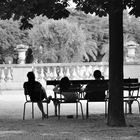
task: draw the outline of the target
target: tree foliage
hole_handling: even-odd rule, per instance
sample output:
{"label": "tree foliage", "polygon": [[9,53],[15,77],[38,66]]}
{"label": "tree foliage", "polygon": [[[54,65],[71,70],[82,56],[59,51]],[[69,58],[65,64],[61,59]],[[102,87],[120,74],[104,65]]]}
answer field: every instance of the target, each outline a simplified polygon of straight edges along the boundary
{"label": "tree foliage", "polygon": [[31,29],[32,25],[31,24],[30,25],[28,21],[31,17],[32,19],[36,16],[38,16],[42,14],[47,16],[48,18],[59,19],[63,17],[68,17],[69,13],[69,12],[66,8],[68,5],[68,0],[33,0],[1,0],[0,3],[0,17],[3,19],[10,19],[12,17],[17,20],[19,19],[23,19],[21,20],[23,24],[22,23],[21,29],[24,29],[30,27]]}
{"label": "tree foliage", "polygon": [[70,23],[66,20],[62,19],[62,20],[55,21],[57,20],[47,20],[41,23],[37,24],[32,28],[30,32],[30,36],[32,40],[33,45],[33,51],[35,58],[38,58],[38,60],[42,60],[42,62],[74,62],[81,61],[84,59],[82,58],[88,59],[88,57],[85,49],[86,43],[86,39],[84,33],[80,27],[75,23]]}
{"label": "tree foliage", "polygon": [[[127,10],[125,10],[123,16],[123,28],[124,44],[124,62],[126,62],[126,59],[125,58],[127,54],[127,49],[125,45],[127,42],[132,41],[136,42],[136,43],[140,44],[140,26],[139,28],[140,22],[140,18],[136,18],[135,16],[131,16],[129,15]],[[102,61],[107,61],[108,63],[109,57],[109,39],[106,44],[106,40],[102,45],[103,45],[101,50],[100,52],[103,56]],[[135,58],[138,63],[140,59],[140,46],[137,46],[136,51],[136,56]],[[102,24],[101,26],[103,26]]]}
{"label": "tree foliage", "polygon": [[26,45],[30,43],[28,35],[28,32],[26,31],[21,31],[19,28],[20,24],[19,21],[14,21],[11,19],[9,20],[0,20],[0,55],[1,53],[2,57],[9,56],[14,57],[11,55],[14,55],[15,49],[18,44],[26,44]]}

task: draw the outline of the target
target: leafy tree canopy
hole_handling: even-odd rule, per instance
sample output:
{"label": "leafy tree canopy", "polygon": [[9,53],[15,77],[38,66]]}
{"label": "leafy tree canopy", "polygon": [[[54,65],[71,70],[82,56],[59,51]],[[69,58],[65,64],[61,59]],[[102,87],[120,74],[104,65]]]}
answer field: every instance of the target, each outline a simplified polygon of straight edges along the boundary
{"label": "leafy tree canopy", "polygon": [[1,50],[0,52],[2,56],[5,56],[13,54],[15,47],[16,49],[17,44],[29,44],[30,42],[28,36],[28,32],[26,31],[22,31],[19,29],[19,25],[20,25],[18,21],[14,21],[11,19],[9,20],[0,20],[0,50]]}
{"label": "leafy tree canopy", "polygon": [[[113,9],[114,12],[119,11],[121,7],[120,8],[119,1],[117,0],[73,0],[76,4],[77,2],[77,9],[79,9],[86,12],[87,13],[92,13],[90,14],[96,13],[96,15],[101,16],[105,16],[111,12],[109,11]],[[127,7],[131,9],[129,13],[131,15],[140,16],[140,10],[139,6],[140,2],[139,0],[123,0],[123,1],[122,5],[123,4],[122,8],[125,9],[127,9]],[[114,3],[115,7],[110,6],[110,2],[112,1]]]}
{"label": "leafy tree canopy", "polygon": [[[84,33],[82,29],[75,23],[71,23],[71,25],[67,20],[61,19],[63,20],[47,20],[44,22],[34,25],[30,32],[30,36],[33,42],[33,51],[35,58],[44,62],[72,62],[81,61],[84,59],[82,58],[88,59],[88,58],[86,50],[86,38]],[[96,44],[97,43],[93,44],[96,45]]]}
{"label": "leafy tree canopy", "polygon": [[68,0],[1,0],[0,3],[0,17],[3,19],[8,19],[12,17],[15,19],[21,19],[21,20],[23,24],[21,27],[22,28],[32,27],[32,25],[28,23],[28,21],[30,18],[34,18],[34,17],[42,14],[47,16],[48,18],[59,19],[63,17],[68,17],[69,13],[69,12],[66,8],[68,5]]}
{"label": "leafy tree canopy", "polygon": [[[23,23],[21,26],[22,29],[29,27],[30,28],[33,26],[27,22],[30,18],[32,19],[36,16],[42,15],[46,15],[49,18],[58,19],[68,17],[70,13],[68,9],[67,11],[68,1],[70,0],[1,0],[0,3],[0,18],[3,19],[9,19],[12,17],[14,17],[14,19],[21,19],[22,23]],[[76,7],[77,9],[85,11],[85,13],[92,13],[90,14],[96,13],[96,15],[103,16],[105,16],[110,12],[111,8],[113,9],[115,13],[116,9],[118,11],[120,7],[118,6],[119,2],[118,0],[72,0],[76,3]],[[139,16],[140,16],[140,7],[139,9],[140,1],[138,0],[123,0],[123,7],[125,10],[128,6],[131,9],[129,13],[132,15]],[[112,1],[114,2],[116,6],[114,7],[110,7],[110,3]]]}

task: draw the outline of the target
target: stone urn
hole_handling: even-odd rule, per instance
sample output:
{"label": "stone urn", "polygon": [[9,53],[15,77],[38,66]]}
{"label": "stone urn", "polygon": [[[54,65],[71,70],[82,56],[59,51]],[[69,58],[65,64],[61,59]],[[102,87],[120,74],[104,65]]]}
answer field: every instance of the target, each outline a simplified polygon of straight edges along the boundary
{"label": "stone urn", "polygon": [[127,53],[126,62],[135,62],[136,53],[136,49],[138,45],[137,43],[133,41],[130,41],[125,44],[125,45],[127,49]]}
{"label": "stone urn", "polygon": [[25,64],[26,52],[29,47],[25,45],[21,44],[19,44],[18,46],[17,44],[16,50],[18,54],[18,64]]}

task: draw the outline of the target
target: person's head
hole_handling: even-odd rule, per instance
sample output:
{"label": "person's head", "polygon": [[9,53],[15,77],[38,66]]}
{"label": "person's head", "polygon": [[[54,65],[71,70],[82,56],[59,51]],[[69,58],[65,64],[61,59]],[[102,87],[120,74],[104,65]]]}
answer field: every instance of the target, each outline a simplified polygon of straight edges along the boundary
{"label": "person's head", "polygon": [[35,75],[33,71],[31,71],[27,73],[28,81],[35,81]]}
{"label": "person's head", "polygon": [[95,70],[93,76],[94,74],[94,78],[97,79],[97,80],[102,78],[103,77],[100,70]]}
{"label": "person's head", "polygon": [[60,89],[63,90],[67,90],[70,86],[70,81],[68,77],[66,76],[62,78],[60,82]]}

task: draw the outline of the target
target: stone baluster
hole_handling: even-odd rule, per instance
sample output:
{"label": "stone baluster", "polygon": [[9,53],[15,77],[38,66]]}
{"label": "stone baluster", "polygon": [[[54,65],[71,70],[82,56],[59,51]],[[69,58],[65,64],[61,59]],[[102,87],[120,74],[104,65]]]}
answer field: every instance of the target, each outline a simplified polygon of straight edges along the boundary
{"label": "stone baluster", "polygon": [[34,71],[34,66],[32,66],[31,69],[31,71]]}
{"label": "stone baluster", "polygon": [[86,66],[82,66],[82,79],[85,79],[86,77]]}
{"label": "stone baluster", "polygon": [[105,79],[109,79],[109,70],[108,66],[105,66],[104,73],[104,75]]}
{"label": "stone baluster", "polygon": [[50,73],[51,75],[50,68],[51,67],[47,67],[46,78],[46,80],[51,80]]}
{"label": "stone baluster", "polygon": [[105,68],[104,65],[100,65],[100,69],[99,69],[101,72],[104,77],[104,72]]}
{"label": "stone baluster", "polygon": [[81,79],[81,66],[77,66],[77,73],[78,79]]}
{"label": "stone baluster", "polygon": [[93,69],[93,74],[95,70],[99,70],[100,69],[99,66],[95,66],[94,64]]}
{"label": "stone baluster", "polygon": [[54,74],[54,67],[52,65],[51,70],[51,79],[54,80],[55,79]]}
{"label": "stone baluster", "polygon": [[45,89],[46,87],[46,82],[44,73],[44,69],[45,68],[41,67],[40,72],[40,79],[39,80],[41,84],[42,84]]}
{"label": "stone baluster", "polygon": [[70,70],[68,66],[66,69],[66,76],[69,77],[70,77]]}
{"label": "stone baluster", "polygon": [[58,79],[57,68],[58,67],[53,67],[53,73],[54,79]]}
{"label": "stone baluster", "polygon": [[1,70],[0,80],[1,82],[5,80],[5,76],[4,69],[3,67]]}
{"label": "stone baluster", "polygon": [[48,67],[48,77],[47,75],[48,79],[47,77],[48,80],[53,80],[54,79],[53,76],[52,67]]}
{"label": "stone baluster", "polygon": [[74,66],[73,69],[73,74],[72,72],[73,76],[72,76],[75,81],[78,77],[77,73],[76,72],[76,66]]}
{"label": "stone baluster", "polygon": [[43,79],[45,78],[44,71],[43,67],[41,67],[40,78]]}
{"label": "stone baluster", "polygon": [[91,64],[89,67],[89,79],[93,79],[93,66]]}
{"label": "stone baluster", "polygon": [[34,73],[37,81],[38,80],[39,80],[40,77],[39,76],[37,68],[34,67]]}
{"label": "stone baluster", "polygon": [[63,72],[64,76],[66,76],[67,68],[66,66],[63,66]]}
{"label": "stone baluster", "polygon": [[60,80],[61,79],[60,74],[60,66],[57,66],[56,69],[57,78],[55,79]]}
{"label": "stone baluster", "polygon": [[60,78],[64,77],[63,71],[63,67],[61,65],[60,70]]}
{"label": "stone baluster", "polygon": [[85,75],[84,79],[88,79],[89,75],[88,68],[88,66],[85,66],[85,70],[84,74],[85,72],[84,76]]}
{"label": "stone baluster", "polygon": [[86,79],[90,79],[91,75],[91,66],[86,66]]}
{"label": "stone baluster", "polygon": [[7,81],[11,81],[12,79],[12,69],[11,68],[7,68],[7,79],[6,77]]}

